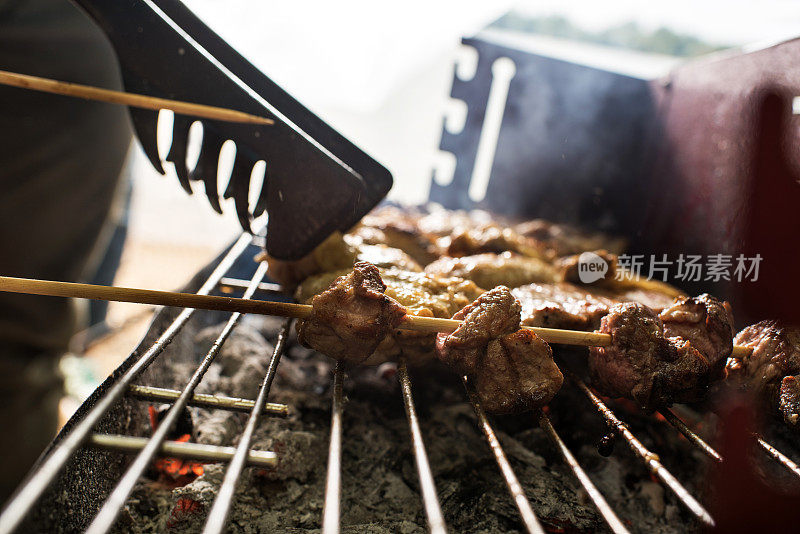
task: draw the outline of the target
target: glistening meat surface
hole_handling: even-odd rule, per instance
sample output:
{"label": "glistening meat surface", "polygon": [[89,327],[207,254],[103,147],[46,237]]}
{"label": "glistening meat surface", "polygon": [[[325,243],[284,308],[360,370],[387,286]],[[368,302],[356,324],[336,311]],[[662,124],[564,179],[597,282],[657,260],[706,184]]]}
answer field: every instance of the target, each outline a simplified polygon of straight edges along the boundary
{"label": "glistening meat surface", "polygon": [[449,334],[440,333],[437,338],[437,352],[439,359],[460,373],[468,375],[485,409],[493,413],[517,413],[540,407],[548,403],[559,390],[563,381],[563,376],[553,360],[551,348],[531,331],[520,328],[520,315],[521,307],[508,288],[499,286],[483,294],[474,302],[455,314],[452,318],[463,321],[458,329]]}
{"label": "glistening meat surface", "polygon": [[693,402],[704,398],[710,384],[720,376],[721,363],[732,350],[732,341],[724,342],[724,331],[731,329],[729,314],[720,314],[718,308],[723,305],[714,299],[704,296],[694,299],[677,299],[673,307],[660,315],[643,305],[636,303],[624,303],[613,306],[601,322],[600,332],[610,334],[612,341],[610,346],[590,348],[589,368],[593,384],[606,396],[631,398],[646,410],[653,410],[679,402]]}
{"label": "glistening meat surface", "polygon": [[785,326],[775,321],[762,321],[740,331],[735,338],[736,345],[753,348],[752,353],[739,357],[730,357],[727,362],[727,377],[731,384],[756,394],[772,411],[780,416],[788,426],[797,428],[800,417],[800,328]]}
{"label": "glistening meat surface", "polygon": [[531,284],[514,289],[513,294],[520,302],[522,306],[522,324],[529,326],[583,330],[590,330],[598,327],[601,319],[616,302],[609,298],[597,296],[582,288],[566,283],[557,284]]}
{"label": "glistening meat surface", "polygon": [[386,287],[376,266],[365,262],[355,264],[352,272],[336,279],[331,287],[313,298],[311,316],[299,322],[297,327],[298,339],[301,343],[338,360],[358,364],[367,360],[386,336],[391,334],[406,313],[405,309],[397,302],[384,294]]}
{"label": "glistening meat surface", "polygon": [[453,276],[471,280],[483,288],[492,288],[500,285],[504,285],[512,288],[536,282],[553,282],[557,279],[555,269],[548,263],[540,259],[522,256],[508,252],[499,254],[487,253],[469,256],[457,257],[443,257],[428,265],[425,269],[425,273],[442,276]]}

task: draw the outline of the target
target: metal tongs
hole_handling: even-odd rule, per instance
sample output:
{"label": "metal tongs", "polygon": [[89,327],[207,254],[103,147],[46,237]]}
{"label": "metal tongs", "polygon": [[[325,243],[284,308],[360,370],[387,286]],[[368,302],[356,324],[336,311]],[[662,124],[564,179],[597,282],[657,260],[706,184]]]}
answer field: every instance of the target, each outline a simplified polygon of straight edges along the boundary
{"label": "metal tongs", "polygon": [[[179,0],[72,0],[90,15],[107,35],[118,57],[125,89],[130,92],[232,109],[274,119],[273,125],[242,124],[175,115],[171,147],[165,160],[173,163],[181,185],[191,194],[190,181],[203,181],[210,206],[221,214],[217,175],[220,149],[227,139],[236,143],[236,154],[230,180],[222,198],[233,198],[238,218],[243,228],[250,232],[252,218],[268,212],[266,249],[271,256],[286,260],[298,259],[309,252],[333,231],[349,229],[387,194],[393,182],[389,171],[312,113],[256,68],[208,27]],[[158,152],[156,131],[158,111],[129,108],[135,131],[150,162],[161,174],[165,174]],[[203,124],[203,137],[197,166],[189,173],[186,162],[189,128],[196,120]],[[249,202],[252,168],[260,159],[267,163],[264,183],[254,205]]]}

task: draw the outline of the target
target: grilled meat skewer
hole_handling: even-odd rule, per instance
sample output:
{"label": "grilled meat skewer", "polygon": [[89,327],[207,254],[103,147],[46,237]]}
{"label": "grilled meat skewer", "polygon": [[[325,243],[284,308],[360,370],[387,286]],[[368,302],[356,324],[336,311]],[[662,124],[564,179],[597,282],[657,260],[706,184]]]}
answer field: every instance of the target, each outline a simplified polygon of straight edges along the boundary
{"label": "grilled meat skewer", "polygon": [[800,429],[800,369],[800,328],[785,326],[776,321],[762,321],[740,331],[735,338],[735,344],[753,348],[752,352],[742,356],[733,356],[728,359],[726,369],[727,380],[730,385],[755,394],[768,409],[780,417],[791,428]]}
{"label": "grilled meat skewer", "polygon": [[724,366],[733,349],[732,316],[723,303],[706,294],[693,298],[679,297],[673,305],[658,314],[650,308],[637,303],[616,304],[601,321],[600,332],[610,334],[613,342],[608,347],[590,347],[589,369],[593,385],[606,396],[631,398],[643,409],[650,411],[678,402],[683,404],[703,399],[711,383],[721,378]]}
{"label": "grilled meat skewer", "polygon": [[434,353],[426,344],[435,339],[437,352],[441,360],[472,379],[479,397],[488,411],[495,413],[509,413],[527,410],[546,404],[560,388],[563,378],[552,358],[550,347],[531,331],[520,329],[520,305],[506,287],[499,287],[483,294],[453,315],[453,319],[464,320],[457,330],[449,334],[424,334],[407,338],[408,332],[397,329],[403,317],[409,310],[387,294],[387,288],[377,267],[365,262],[358,262],[350,273],[337,278],[330,287],[312,299],[312,314],[306,319],[298,322],[298,338],[301,343],[338,360],[356,364],[373,362],[385,357],[407,358],[410,351],[415,356]]}
{"label": "grilled meat skewer", "polygon": [[441,333],[437,335],[437,355],[440,360],[462,374],[469,376],[485,409],[492,413],[519,413],[544,406],[555,396],[563,382],[563,376],[554,361],[551,348],[532,331],[520,328],[521,306],[506,286],[499,286],[481,295],[472,303],[455,314],[452,318],[463,321],[458,329],[449,334]]}
{"label": "grilled meat skewer", "polygon": [[[463,307],[468,305],[484,292],[472,282],[456,278],[435,277],[422,273],[413,272],[395,268],[388,269],[376,269],[377,276],[385,287],[384,294],[404,308],[409,315],[425,317],[450,318]],[[411,365],[420,364],[431,360],[434,356],[436,333],[403,330],[382,338],[369,357],[360,363],[375,364],[390,360],[396,360],[402,355]],[[332,273],[326,273],[309,278],[297,289],[296,300],[318,306],[329,299],[332,306],[336,306],[336,293],[330,292],[343,283],[342,279],[350,276],[350,271],[339,271]],[[357,263],[355,269],[364,269],[363,264]],[[330,355],[325,349],[320,351]]]}

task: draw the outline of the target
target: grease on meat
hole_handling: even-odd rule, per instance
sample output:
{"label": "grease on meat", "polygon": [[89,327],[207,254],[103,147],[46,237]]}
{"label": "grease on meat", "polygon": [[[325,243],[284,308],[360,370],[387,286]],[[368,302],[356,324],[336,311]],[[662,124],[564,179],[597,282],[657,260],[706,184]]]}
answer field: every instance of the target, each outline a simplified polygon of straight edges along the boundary
{"label": "grease on meat", "polygon": [[557,279],[555,269],[548,263],[540,259],[522,256],[507,252],[499,254],[487,253],[469,256],[457,257],[443,257],[428,265],[425,269],[425,273],[446,276],[453,276],[471,280],[481,287],[486,288],[492,288],[501,285],[513,288],[536,282],[553,282]]}
{"label": "grease on meat", "polygon": [[732,342],[725,343],[724,329],[731,329],[730,316],[720,317],[718,307],[723,306],[718,301],[702,296],[695,299],[678,299],[673,307],[660,315],[646,306],[636,303],[624,303],[613,306],[601,322],[600,332],[610,334],[612,339],[611,346],[590,348],[589,369],[593,384],[606,396],[631,398],[646,410],[653,410],[679,402],[683,403],[699,401],[705,396],[711,383],[720,376],[721,364],[732,349]]}
{"label": "grease on meat", "polygon": [[483,294],[474,302],[455,314],[453,318],[464,322],[453,332],[448,334],[440,333],[437,337],[437,354],[440,360],[452,367],[458,372],[469,376],[485,409],[492,413],[517,413],[541,407],[548,403],[562,386],[563,376],[553,360],[551,348],[530,330],[520,328],[520,318],[521,306],[507,287],[499,286]]}
{"label": "grease on meat", "polygon": [[[482,294],[483,290],[472,282],[457,278],[442,277],[392,268],[379,270],[382,282],[386,287],[385,294],[403,306],[408,314],[427,317],[448,318]],[[385,337],[375,349],[370,357],[362,362],[369,365],[395,360],[403,357],[412,365],[425,363],[434,357],[436,335],[432,333],[408,330],[397,330],[391,335]],[[296,298],[299,302],[308,303],[316,295],[326,290],[337,278],[348,274],[347,270],[313,276],[304,281],[297,289]]]}
{"label": "grease on meat", "polygon": [[752,352],[743,356],[729,358],[726,366],[727,378],[731,384],[754,393],[790,427],[797,428],[800,421],[800,328],[787,326],[775,321],[762,321],[740,331],[735,338],[736,345],[753,348]]}
{"label": "grease on meat", "polygon": [[340,361],[359,364],[369,359],[382,341],[393,332],[406,313],[405,308],[385,294],[386,286],[382,281],[377,267],[365,262],[358,262],[350,273],[335,280],[332,286],[312,299],[312,314],[306,319],[298,322],[297,329],[299,342]]}

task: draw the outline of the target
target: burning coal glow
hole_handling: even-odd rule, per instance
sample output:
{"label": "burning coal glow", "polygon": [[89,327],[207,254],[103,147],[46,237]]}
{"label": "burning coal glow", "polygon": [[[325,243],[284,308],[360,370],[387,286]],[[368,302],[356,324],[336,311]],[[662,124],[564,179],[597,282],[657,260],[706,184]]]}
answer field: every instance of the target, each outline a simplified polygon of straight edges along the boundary
{"label": "burning coal glow", "polygon": [[[203,463],[194,461],[168,457],[154,459],[152,466],[152,470],[158,482],[172,488],[179,487],[188,484],[204,473]],[[151,427],[154,432],[157,428],[161,417],[159,410],[151,405],[148,409]],[[179,436],[174,437],[174,441],[183,442],[188,442],[191,438],[191,433],[184,433]]]}

